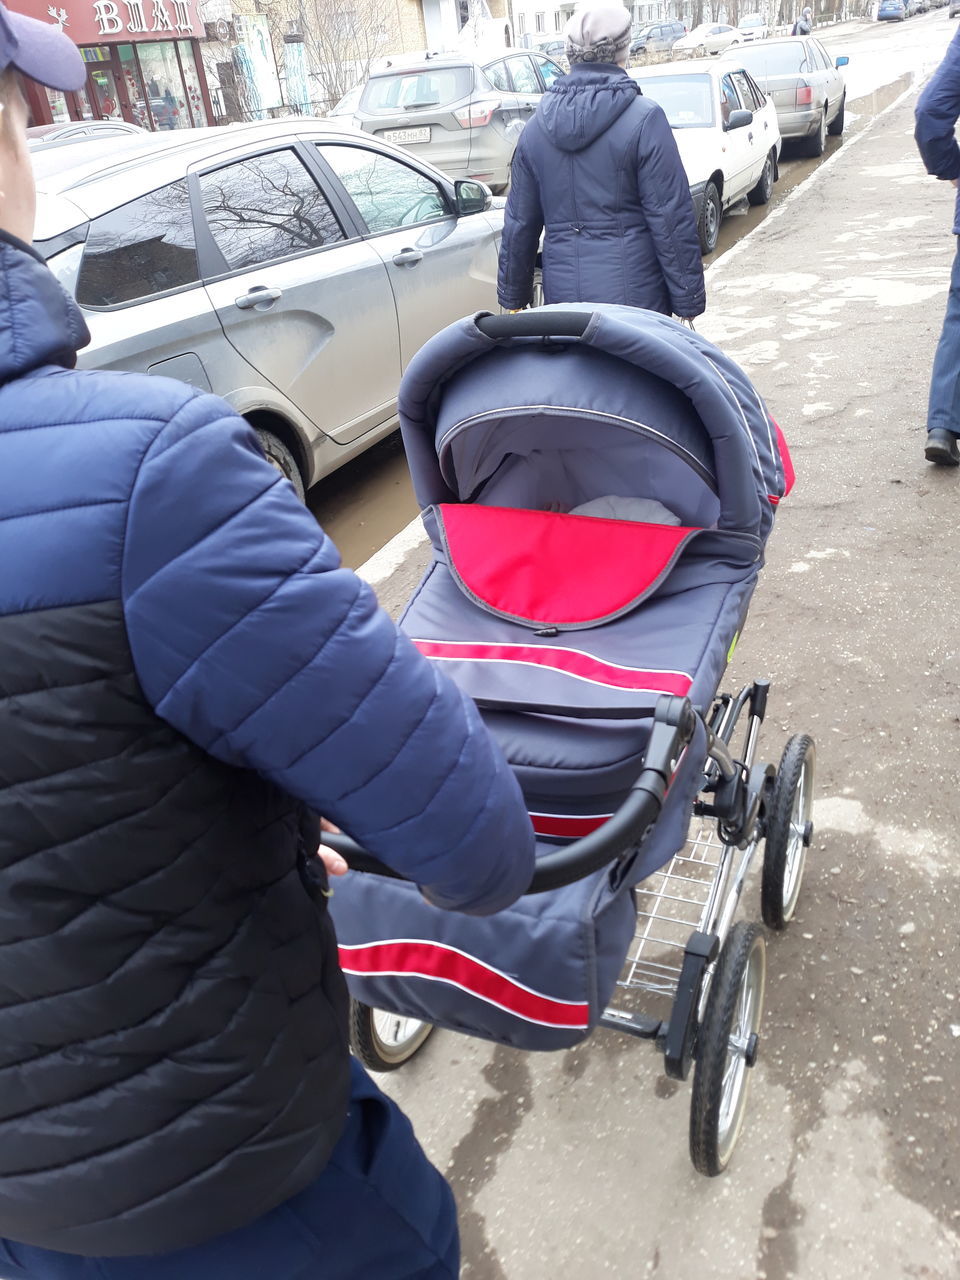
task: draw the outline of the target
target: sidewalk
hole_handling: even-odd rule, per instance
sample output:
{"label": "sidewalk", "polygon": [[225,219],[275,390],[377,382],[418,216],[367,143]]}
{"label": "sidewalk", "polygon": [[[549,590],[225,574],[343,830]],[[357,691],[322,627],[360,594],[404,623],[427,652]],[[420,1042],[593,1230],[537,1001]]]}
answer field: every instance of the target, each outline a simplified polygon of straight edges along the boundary
{"label": "sidewalk", "polygon": [[[960,514],[960,472],[930,468],[922,459],[926,387],[953,255],[951,189],[925,176],[912,143],[912,93],[841,149],[708,274],[709,310],[700,327],[750,372],[790,440],[798,476],[796,491],[780,510],[765,569],[728,684],[763,675],[774,681],[762,750],[775,760],[790,731],[812,731],[819,749],[817,829],[798,919],[784,937],[771,939],[764,1040],[740,1148],[728,1176],[708,1183],[691,1172],[686,1151],[689,1088],[665,1080],[657,1056],[623,1037],[602,1031],[578,1051],[534,1058],[448,1034],[436,1034],[417,1061],[384,1082],[411,1114],[434,1159],[451,1175],[461,1204],[467,1280],[553,1280],[656,1276],[671,1280],[895,1280],[908,1276],[953,1280],[960,1274],[960,1148],[956,1099],[960,1075],[960,987],[957,938],[960,722],[959,562],[952,543]],[[385,603],[396,608],[415,580],[426,549],[416,546],[378,585]],[[746,895],[745,914],[759,916],[758,893]]]}

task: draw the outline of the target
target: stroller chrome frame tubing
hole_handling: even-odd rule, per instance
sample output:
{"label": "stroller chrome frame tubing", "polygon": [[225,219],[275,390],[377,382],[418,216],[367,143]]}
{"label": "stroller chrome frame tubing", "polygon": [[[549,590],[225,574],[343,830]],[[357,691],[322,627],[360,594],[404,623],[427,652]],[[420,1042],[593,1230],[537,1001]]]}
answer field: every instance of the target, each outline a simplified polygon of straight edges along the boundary
{"label": "stroller chrome frame tubing", "polygon": [[[687,842],[667,865],[636,887],[638,929],[618,984],[621,1002],[605,1009],[601,1025],[666,1045],[671,1017],[703,1019],[718,955],[728,937],[762,835],[759,814],[754,816],[746,839],[734,844],[720,834],[723,823],[705,814],[692,820]],[[704,773],[704,792],[723,783],[741,782],[753,774],[768,687],[764,681],[745,686],[735,698],[721,697],[708,718],[708,758]],[[735,761],[729,748],[741,717],[749,703],[750,713],[741,760]],[[691,939],[712,939],[714,946],[705,949],[704,964],[685,968]],[[636,1008],[642,994],[673,1004],[660,1018]],[[683,1062],[667,1063],[668,1074],[685,1077],[690,1064],[685,1053]],[[692,977],[696,985],[681,1008],[680,992]]]}

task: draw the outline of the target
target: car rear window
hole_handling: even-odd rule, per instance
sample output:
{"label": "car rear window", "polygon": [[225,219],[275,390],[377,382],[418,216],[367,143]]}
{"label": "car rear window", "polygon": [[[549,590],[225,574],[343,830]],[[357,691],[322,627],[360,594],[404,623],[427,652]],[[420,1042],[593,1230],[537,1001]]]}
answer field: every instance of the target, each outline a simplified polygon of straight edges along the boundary
{"label": "car rear window", "polygon": [[474,68],[470,66],[446,66],[400,72],[371,78],[365,86],[360,103],[360,110],[374,114],[398,113],[410,109],[447,106],[469,96],[474,87]]}
{"label": "car rear window", "polygon": [[643,95],[658,103],[663,109],[672,128],[712,126],[714,119],[712,84],[710,75],[683,75],[674,77],[664,76],[645,78],[638,81]]}
{"label": "car rear window", "polygon": [[90,222],[76,289],[77,300],[83,307],[110,307],[195,283],[199,279],[191,205],[186,182],[178,181],[119,207]]}
{"label": "car rear window", "polygon": [[738,49],[736,53],[738,62],[742,63],[754,76],[761,79],[782,74],[799,73],[808,69],[808,63],[806,47],[801,41],[778,45],[767,45],[755,46],[749,49]]}

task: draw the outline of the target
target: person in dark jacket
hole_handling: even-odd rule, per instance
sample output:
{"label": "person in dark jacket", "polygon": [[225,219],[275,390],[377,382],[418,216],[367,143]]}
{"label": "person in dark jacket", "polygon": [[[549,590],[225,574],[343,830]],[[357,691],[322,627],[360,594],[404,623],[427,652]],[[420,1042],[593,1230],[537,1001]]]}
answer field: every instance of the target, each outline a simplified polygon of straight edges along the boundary
{"label": "person in dark jacket", "polygon": [[218,398],[157,376],[75,370],[76,352],[90,338],[80,312],[32,248],[35,197],[17,72],[65,92],[81,88],[86,74],[79,53],[59,29],[0,9],[0,1074],[0,1275],[5,1280],[311,1280],[447,1280],[459,1274],[456,1218],[449,1187],[423,1156],[407,1120],[348,1055],[347,996],[325,898],[329,894],[316,814],[336,823],[446,908],[488,914],[514,902],[532,877],[533,835],[516,781],[470,703],[403,638],[260,451],[254,431]]}
{"label": "person in dark jacket", "polygon": [[627,9],[608,5],[586,9],[572,17],[565,32],[571,72],[555,81],[521,135],[514,155],[499,263],[498,301],[507,310],[520,310],[531,302],[536,261],[542,231],[543,294],[546,303],[597,302],[630,305],[691,319],[705,310],[705,286],[697,227],[689,185],[670,126],[660,106],[641,96],[638,86],[625,72],[632,20]]}
{"label": "person in dark jacket", "polygon": [[[939,465],[960,466],[960,450],[957,439],[960,434],[960,241],[957,240],[945,317],[932,368],[927,417],[926,460]],[[953,37],[944,59],[922,92],[915,108],[915,138],[927,172],[957,187],[960,176],[960,151],[953,131],[960,114],[960,32]],[[954,203],[953,235],[960,236],[960,197],[959,193]]]}

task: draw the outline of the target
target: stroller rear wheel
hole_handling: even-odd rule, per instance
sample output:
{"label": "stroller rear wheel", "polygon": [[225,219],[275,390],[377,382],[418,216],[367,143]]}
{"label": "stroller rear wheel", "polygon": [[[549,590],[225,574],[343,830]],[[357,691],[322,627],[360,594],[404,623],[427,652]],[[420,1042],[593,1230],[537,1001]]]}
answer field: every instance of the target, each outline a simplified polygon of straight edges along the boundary
{"label": "stroller rear wheel", "polygon": [[812,834],[812,813],[816,757],[814,741],[807,735],[795,735],[788,742],[780,762],[768,816],[761,888],[761,904],[763,920],[772,929],[783,930],[794,915],[799,897],[807,850]]}
{"label": "stroller rear wheel", "polygon": [[433,1029],[433,1024],[410,1017],[406,1017],[371,1007],[358,1001],[351,1001],[350,1036],[351,1048],[355,1056],[370,1070],[380,1072],[395,1070],[409,1060],[421,1047]]}
{"label": "stroller rear wheel", "polygon": [[749,1082],[748,1073],[756,1059],[766,973],[765,940],[760,926],[741,922],[734,926],[720,955],[710,988],[703,1024],[699,1031],[691,1104],[690,1154],[697,1171],[707,1176],[716,1176],[726,1169],[741,1131]]}

